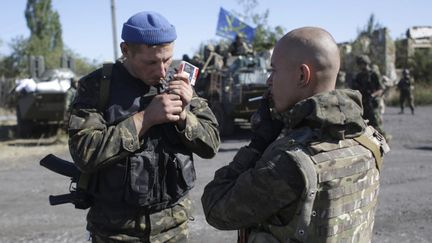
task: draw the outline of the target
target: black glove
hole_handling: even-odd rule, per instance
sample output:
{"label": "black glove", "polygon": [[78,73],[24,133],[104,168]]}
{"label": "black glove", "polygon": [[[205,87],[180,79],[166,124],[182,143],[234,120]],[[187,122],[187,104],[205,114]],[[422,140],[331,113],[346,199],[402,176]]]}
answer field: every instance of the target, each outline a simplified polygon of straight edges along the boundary
{"label": "black glove", "polygon": [[283,122],[279,120],[273,119],[271,115],[268,98],[263,98],[260,105],[255,113],[251,116],[252,134],[252,138],[249,147],[257,150],[262,153],[279,135],[283,127]]}

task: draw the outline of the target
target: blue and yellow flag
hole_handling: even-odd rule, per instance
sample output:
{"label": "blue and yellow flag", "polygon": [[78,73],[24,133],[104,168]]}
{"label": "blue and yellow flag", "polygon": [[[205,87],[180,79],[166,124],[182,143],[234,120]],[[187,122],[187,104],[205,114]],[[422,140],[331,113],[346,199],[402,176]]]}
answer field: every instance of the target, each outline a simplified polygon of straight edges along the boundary
{"label": "blue and yellow flag", "polygon": [[223,8],[221,7],[220,9],[217,27],[216,34],[220,36],[228,38],[232,40],[234,40],[237,34],[239,33],[243,33],[245,37],[246,40],[250,43],[252,42],[255,34],[255,28],[252,27],[246,24],[240,20],[232,14]]}

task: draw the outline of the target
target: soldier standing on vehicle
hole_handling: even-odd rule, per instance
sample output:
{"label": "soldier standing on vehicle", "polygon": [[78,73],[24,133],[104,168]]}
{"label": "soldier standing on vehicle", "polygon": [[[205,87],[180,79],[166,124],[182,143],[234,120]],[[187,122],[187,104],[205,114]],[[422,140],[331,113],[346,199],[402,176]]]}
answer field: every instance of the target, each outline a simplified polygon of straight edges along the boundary
{"label": "soldier standing on vehicle", "polygon": [[381,81],[379,74],[374,71],[370,68],[370,58],[366,55],[359,55],[356,60],[359,68],[360,68],[360,72],[356,74],[355,78],[351,84],[351,88],[359,91],[362,95],[362,103],[364,112],[363,117],[369,121],[369,125],[373,126],[376,129],[382,134],[388,138],[382,127],[382,116],[380,108],[380,100],[383,94],[384,90],[384,86]]}
{"label": "soldier standing on vehicle", "polygon": [[405,101],[407,101],[409,106],[411,110],[411,114],[414,115],[414,101],[413,92],[412,92],[414,88],[414,79],[411,77],[408,69],[404,69],[402,73],[403,77],[402,78],[398,83],[397,86],[400,92],[400,107],[401,109],[400,114],[403,114],[404,112]]}
{"label": "soldier standing on vehicle", "polygon": [[277,42],[272,57],[272,73],[267,82],[271,88],[271,96],[276,110],[280,113],[283,122],[272,118],[266,98],[256,113],[257,120],[250,144],[240,149],[231,163],[217,171],[213,180],[205,187],[202,202],[207,221],[213,226],[222,230],[239,230],[239,242],[259,243],[290,242],[370,242],[373,234],[373,225],[379,185],[379,178],[383,151],[388,149],[384,139],[373,127],[367,125],[362,117],[361,94],[357,91],[343,89],[335,91],[335,85],[340,63],[338,47],[332,36],[325,30],[313,27],[304,27],[290,32]]}
{"label": "soldier standing on vehicle", "polygon": [[244,34],[242,33],[238,33],[236,36],[235,40],[232,42],[229,48],[229,53],[234,56],[246,55],[251,54],[253,53],[252,49],[245,40]]}
{"label": "soldier standing on vehicle", "polygon": [[190,62],[192,63],[190,64],[192,64],[199,68],[199,70],[201,70],[204,64],[203,60],[202,59],[199,54],[194,54]]}
{"label": "soldier standing on vehicle", "polygon": [[155,12],[140,12],[129,18],[123,26],[121,49],[123,57],[109,68],[104,67],[95,71],[81,79],[77,96],[73,104],[69,130],[69,146],[72,157],[80,170],[90,176],[86,191],[93,197],[93,203],[87,215],[87,229],[91,232],[92,242],[186,242],[188,235],[187,221],[191,216],[190,212],[191,202],[187,197],[188,191],[193,187],[196,177],[192,152],[203,158],[212,158],[216,153],[220,143],[216,119],[205,100],[195,95],[186,73],[176,73],[168,84],[168,92],[158,93],[161,79],[165,78],[169,67],[173,60],[174,41],[177,37],[175,27],[161,15]]}

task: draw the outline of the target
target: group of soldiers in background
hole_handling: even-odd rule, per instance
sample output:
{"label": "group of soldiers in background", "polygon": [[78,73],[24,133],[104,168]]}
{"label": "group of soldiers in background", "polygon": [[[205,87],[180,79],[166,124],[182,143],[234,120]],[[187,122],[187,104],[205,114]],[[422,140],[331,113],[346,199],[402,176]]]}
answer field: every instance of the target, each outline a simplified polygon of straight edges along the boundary
{"label": "group of soldiers in background", "polygon": [[245,36],[241,33],[239,33],[231,44],[227,44],[223,42],[216,45],[216,46],[210,43],[204,46],[203,49],[202,54],[197,53],[191,58],[186,54],[184,54],[182,59],[198,67],[200,71],[198,78],[195,85],[195,90],[200,96],[205,97],[205,92],[208,90],[210,82],[209,83],[210,76],[208,70],[221,70],[226,68],[230,72],[232,72],[238,68],[246,66],[249,59],[255,54],[251,45],[245,40]]}
{"label": "group of soldiers in background", "polygon": [[[356,62],[360,70],[356,75],[352,81],[348,84],[349,88],[357,90],[363,95],[362,103],[364,110],[364,118],[369,120],[369,124],[373,126],[388,139],[392,136],[386,134],[382,126],[382,115],[384,112],[384,95],[388,88],[383,82],[383,79],[380,73],[378,65],[372,65],[370,58],[366,55],[361,55],[357,57]],[[253,55],[253,49],[245,40],[243,35],[239,34],[229,47],[220,44],[215,47],[211,44],[205,45],[202,58],[199,54],[195,54],[191,60],[187,55],[183,55],[183,60],[188,61],[200,68],[200,70],[204,67],[211,66],[221,68],[226,65],[228,56],[242,56]],[[400,114],[404,113],[405,102],[407,102],[414,116],[414,99],[413,95],[414,81],[407,68],[402,71],[402,77],[397,84],[400,94]],[[211,55],[216,55],[213,59]]]}
{"label": "group of soldiers in background", "polygon": [[211,66],[219,69],[227,65],[227,61],[229,57],[234,56],[245,56],[253,54],[253,49],[249,43],[247,43],[243,34],[239,33],[236,37],[234,41],[228,46],[223,43],[221,43],[215,46],[211,44],[204,45],[203,55],[196,54],[190,59],[188,55],[183,55],[183,60],[187,61],[196,66],[202,70],[203,67]]}

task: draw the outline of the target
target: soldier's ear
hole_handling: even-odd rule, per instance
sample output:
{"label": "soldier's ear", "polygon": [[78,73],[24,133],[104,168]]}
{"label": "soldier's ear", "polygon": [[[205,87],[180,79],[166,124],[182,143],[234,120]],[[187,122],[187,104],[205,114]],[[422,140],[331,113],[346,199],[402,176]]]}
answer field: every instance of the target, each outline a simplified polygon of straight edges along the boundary
{"label": "soldier's ear", "polygon": [[128,52],[130,51],[128,46],[127,43],[123,42],[120,44],[121,53],[122,51],[123,56],[127,56]]}
{"label": "soldier's ear", "polygon": [[307,86],[309,84],[311,77],[311,72],[309,66],[306,64],[301,64],[300,69],[300,73],[299,82],[300,86]]}

